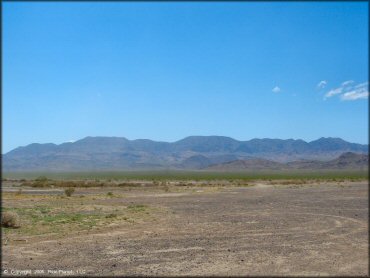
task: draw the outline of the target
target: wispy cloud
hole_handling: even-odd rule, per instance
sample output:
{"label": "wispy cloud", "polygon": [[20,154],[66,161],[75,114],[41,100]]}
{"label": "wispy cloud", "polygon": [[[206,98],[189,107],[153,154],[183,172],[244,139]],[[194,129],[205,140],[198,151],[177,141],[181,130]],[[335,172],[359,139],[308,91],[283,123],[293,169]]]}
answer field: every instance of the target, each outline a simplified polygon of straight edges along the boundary
{"label": "wispy cloud", "polygon": [[362,99],[367,99],[369,96],[368,81],[352,86],[356,83],[352,80],[347,80],[349,81],[342,82],[342,83],[338,88],[332,89],[329,91],[324,95],[324,99],[326,99],[332,97],[336,95],[339,95],[340,99],[346,101]]}
{"label": "wispy cloud", "polygon": [[277,86],[275,86],[272,90],[272,92],[277,93],[281,92],[281,89]]}
{"label": "wispy cloud", "polygon": [[349,80],[344,82],[340,85],[344,87],[345,87],[350,85],[354,83],[354,81],[353,80]]}
{"label": "wispy cloud", "polygon": [[369,82],[367,81],[363,83],[361,83],[355,86],[355,88],[364,87],[364,86],[368,86]]}
{"label": "wispy cloud", "polygon": [[353,90],[343,93],[345,94],[341,95],[341,100],[351,100],[364,99],[368,98],[369,94],[368,86],[368,82],[367,82],[357,85]]}
{"label": "wispy cloud", "polygon": [[351,100],[364,99],[368,98],[369,94],[369,92],[365,91],[361,91],[353,90],[355,91],[348,92],[343,94],[341,97],[342,100]]}
{"label": "wispy cloud", "polygon": [[326,87],[327,83],[327,81],[325,80],[320,81],[317,85],[317,88],[322,89]]}
{"label": "wispy cloud", "polygon": [[324,97],[325,99],[328,98],[329,98],[335,95],[342,93],[343,89],[343,87],[338,87],[340,88],[333,89],[326,93]]}

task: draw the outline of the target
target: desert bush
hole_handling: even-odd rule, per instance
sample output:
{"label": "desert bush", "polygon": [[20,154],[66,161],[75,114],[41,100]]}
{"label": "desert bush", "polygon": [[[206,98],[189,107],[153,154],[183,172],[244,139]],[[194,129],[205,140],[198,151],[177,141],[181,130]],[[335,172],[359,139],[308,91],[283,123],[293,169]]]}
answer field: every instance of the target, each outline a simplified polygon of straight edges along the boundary
{"label": "desert bush", "polygon": [[45,187],[47,186],[47,182],[39,181],[35,181],[30,185],[33,187]]}
{"label": "desert bush", "polygon": [[113,193],[111,192],[109,192],[108,191],[107,196],[112,197],[113,197]]}
{"label": "desert bush", "polygon": [[40,176],[36,178],[35,181],[42,182],[46,182],[48,180],[47,177],[43,176]]}
{"label": "desert bush", "polygon": [[26,182],[22,182],[21,185],[22,187],[31,186],[32,186],[32,183],[28,181],[24,181]]}
{"label": "desert bush", "polygon": [[68,188],[64,190],[65,195],[69,197],[74,193],[75,189],[73,188]]}
{"label": "desert bush", "polygon": [[12,211],[7,211],[2,213],[1,222],[1,226],[11,228],[19,228],[20,226],[20,219],[17,213]]}
{"label": "desert bush", "polygon": [[178,186],[187,186],[187,184],[183,182],[181,182],[176,185]]}
{"label": "desert bush", "polygon": [[67,187],[75,187],[79,185],[75,182],[73,181],[72,181],[61,181],[60,184],[60,186]]}
{"label": "desert bush", "polygon": [[30,184],[33,187],[47,187],[51,185],[49,185],[49,181],[46,176],[41,176],[37,178]]}
{"label": "desert bush", "polygon": [[159,184],[159,182],[157,180],[153,180],[152,182],[154,186],[160,185]]}
{"label": "desert bush", "polygon": [[126,182],[121,182],[123,183],[119,183],[118,186],[123,187],[138,187],[139,185],[134,183]]}

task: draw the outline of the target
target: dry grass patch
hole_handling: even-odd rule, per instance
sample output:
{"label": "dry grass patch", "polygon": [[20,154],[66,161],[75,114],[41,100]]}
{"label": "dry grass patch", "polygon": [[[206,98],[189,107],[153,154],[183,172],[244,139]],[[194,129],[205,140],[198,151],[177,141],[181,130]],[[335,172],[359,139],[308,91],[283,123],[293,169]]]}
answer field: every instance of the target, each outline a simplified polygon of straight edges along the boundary
{"label": "dry grass patch", "polygon": [[7,228],[20,228],[20,220],[19,216],[16,212],[12,211],[6,211],[2,213],[1,218],[1,226]]}
{"label": "dry grass patch", "polygon": [[104,193],[97,195],[85,195],[84,199],[77,195],[69,197],[57,195],[48,195],[28,196],[24,194],[20,196],[15,193],[7,193],[3,205],[4,211],[12,215],[17,214],[22,226],[18,229],[14,229],[2,228],[3,233],[12,241],[18,238],[45,238],[43,237],[61,238],[84,231],[87,232],[97,230],[103,230],[113,226],[122,226],[151,221],[156,221],[158,215],[164,212],[159,208],[150,206],[143,204],[129,204],[126,200],[110,202],[111,197]]}

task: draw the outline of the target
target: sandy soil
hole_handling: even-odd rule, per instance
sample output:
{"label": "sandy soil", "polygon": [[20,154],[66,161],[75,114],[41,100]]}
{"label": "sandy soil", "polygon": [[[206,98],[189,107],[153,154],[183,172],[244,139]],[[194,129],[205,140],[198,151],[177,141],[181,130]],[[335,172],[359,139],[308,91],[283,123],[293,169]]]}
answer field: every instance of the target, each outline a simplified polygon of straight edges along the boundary
{"label": "sandy soil", "polygon": [[189,192],[175,192],[139,191],[127,193],[124,196],[105,200],[111,204],[123,202],[130,202],[165,208],[164,212],[149,220],[128,225],[119,225],[96,231],[79,233],[60,238],[31,239],[26,242],[11,241],[2,246],[2,273],[24,274],[53,275],[158,275],[162,276],[185,275],[311,275],[368,275],[368,182],[356,182],[343,185],[321,185],[275,186],[260,184],[252,187],[238,188],[225,188],[221,190],[193,190]]}

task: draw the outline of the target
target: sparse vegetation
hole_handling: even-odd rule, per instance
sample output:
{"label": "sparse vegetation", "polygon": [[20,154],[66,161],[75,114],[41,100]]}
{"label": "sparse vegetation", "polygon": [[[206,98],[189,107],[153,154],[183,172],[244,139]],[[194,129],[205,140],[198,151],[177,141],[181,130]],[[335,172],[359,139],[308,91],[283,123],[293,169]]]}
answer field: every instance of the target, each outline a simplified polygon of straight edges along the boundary
{"label": "sparse vegetation", "polygon": [[[31,176],[8,177],[7,183],[15,186],[17,192],[12,192],[14,200],[32,199],[23,187],[22,193],[22,185],[60,188],[65,189],[87,188],[94,187],[102,194],[86,194],[84,198],[78,198],[78,208],[75,203],[77,198],[63,194],[53,197],[59,204],[64,204],[63,210],[58,212],[42,213],[40,209],[25,214],[16,211],[19,215],[22,225],[21,229],[4,229],[4,233],[34,234],[48,232],[60,233],[63,231],[72,229],[78,231],[112,224],[116,225],[139,222],[146,216],[152,217],[152,210],[144,205],[132,204],[128,206],[124,204],[116,211],[108,209],[101,211],[97,209],[85,211],[81,208],[88,202],[92,202],[94,205],[113,197],[115,201],[122,197],[122,192],[137,191],[172,192],[187,192],[191,194],[202,194],[226,190],[227,187],[249,187],[260,183],[273,185],[277,188],[282,187],[297,189],[302,185],[308,185],[312,186],[324,183],[336,184],[341,190],[345,187],[340,184],[349,181],[354,182],[368,179],[368,171],[355,171],[315,172],[305,171],[297,172],[280,172],[230,173],[188,172],[157,172],[92,173],[88,178],[86,173],[63,173],[43,175],[39,174],[31,179]],[[39,198],[32,196],[33,201],[32,208]],[[70,210],[64,209],[67,204],[75,207]],[[97,181],[93,175],[100,176]],[[45,199],[50,198],[43,195]],[[113,192],[112,187],[116,187]]]}
{"label": "sparse vegetation", "polygon": [[[98,228],[103,228],[110,224],[121,225],[127,222],[132,223],[153,219],[153,213],[156,213],[157,209],[150,209],[148,205],[120,203],[109,204],[105,203],[106,197],[106,193],[93,194],[85,195],[84,199],[78,198],[69,198],[65,196],[47,195],[32,195],[24,194],[21,196],[17,196],[16,192],[6,192],[2,197],[7,201],[12,200],[13,207],[7,207],[3,208],[4,212],[2,219],[3,232],[8,236],[15,237],[41,235],[39,236],[54,234],[58,237],[64,237],[72,233],[82,231]],[[18,229],[9,229],[4,227],[19,227],[19,222],[23,225]]]}
{"label": "sparse vegetation", "polygon": [[[132,182],[138,180],[144,180],[148,181],[152,184],[157,184],[164,180],[179,181],[192,181],[201,180],[205,181],[218,180],[241,180],[245,181],[258,180],[271,180],[308,179],[312,179],[326,180],[335,178],[339,179],[356,180],[363,180],[368,178],[368,170],[328,170],[318,171],[306,170],[272,171],[264,171],[229,172],[186,171],[145,171],[139,172],[135,171],[117,172],[84,172],[62,173],[4,173],[5,178],[21,178],[38,179],[38,182],[42,182],[47,184],[54,182],[56,186],[65,186],[64,183],[71,182],[70,187],[86,187],[114,185],[125,186],[138,186],[138,184]],[[113,183],[114,179],[120,181],[118,184]],[[24,180],[24,182],[29,183],[29,180]],[[45,177],[47,178],[45,183]]]}
{"label": "sparse vegetation", "polygon": [[[84,195],[76,194],[69,198],[63,193],[64,189],[79,190],[74,187],[68,187],[55,189],[31,190],[23,188],[23,192],[20,196],[17,191],[19,187],[19,181],[8,181],[11,185],[16,184],[11,191],[3,193],[5,210],[18,213],[22,226],[18,229],[2,228],[8,246],[5,248],[19,248],[35,246],[34,242],[50,241],[53,248],[58,245],[53,244],[60,242],[63,248],[64,243],[73,241],[81,249],[88,245],[89,250],[96,250],[96,241],[106,244],[104,239],[113,238],[118,240],[109,242],[129,241],[131,236],[138,245],[142,242],[137,240],[137,231],[140,231],[140,235],[156,241],[168,234],[167,228],[174,223],[178,223],[178,230],[172,228],[168,230],[179,237],[193,238],[193,231],[203,233],[204,225],[206,217],[211,228],[215,227],[215,217],[220,214],[217,229],[225,229],[224,242],[226,246],[230,239],[231,229],[239,229],[237,235],[243,235],[242,230],[255,228],[254,218],[260,217],[268,229],[272,225],[280,229],[279,222],[274,220],[278,213],[271,214],[270,219],[266,218],[267,214],[252,213],[261,209],[270,210],[271,201],[282,197],[287,198],[277,200],[275,208],[279,208],[279,213],[285,209],[285,201],[289,206],[290,211],[301,209],[300,212],[306,212],[306,207],[310,206],[316,210],[317,203],[313,202],[314,198],[322,194],[321,190],[315,191],[315,187],[311,185],[324,180],[316,178],[308,180],[302,179],[295,179],[298,184],[306,182],[312,187],[306,186],[307,191],[300,191],[301,186],[297,186],[288,179],[269,180],[247,180],[239,179],[201,180],[197,182],[193,180],[160,180],[155,187],[152,180],[144,180],[124,181],[132,186],[111,188],[107,186],[81,189]],[[283,186],[285,191],[273,198],[268,197],[275,191],[268,191],[272,186],[261,189],[237,189],[232,187],[244,187],[262,184],[266,185],[272,182],[288,183],[288,186]],[[299,226],[302,217],[287,217],[284,213],[279,215],[283,221],[295,221],[293,227]],[[235,208],[222,204],[224,196],[231,197],[236,196]],[[175,193],[171,198],[161,196],[165,187],[169,188],[170,192],[181,192],[179,199]],[[193,221],[192,225],[185,230],[186,235],[180,227],[188,225],[195,214],[201,214],[201,221]],[[345,193],[344,189],[339,186],[328,186],[328,191]],[[290,194],[298,197],[300,202],[307,202],[295,206],[298,202],[290,198]],[[82,184],[92,181],[72,180],[72,184]],[[229,214],[232,221],[234,216],[238,224],[230,227]],[[237,220],[240,215],[248,220],[246,225]],[[54,180],[55,184],[68,184],[69,181]],[[238,241],[246,239],[242,236],[237,238],[234,243],[236,247]],[[332,177],[324,183],[333,185]],[[329,193],[323,192],[327,196],[325,200],[331,201]],[[316,219],[310,214],[302,214],[306,216]],[[227,210],[228,214],[224,217],[223,210]],[[243,201],[241,193],[245,195],[245,202]],[[25,253],[25,259],[29,256],[36,257]],[[316,191],[321,194],[308,194]],[[353,199],[354,208],[358,207]],[[305,193],[310,200],[306,201]],[[101,179],[101,183],[109,183]],[[158,194],[159,198],[151,197]],[[47,183],[53,183],[50,178]],[[55,194],[57,191],[64,194]],[[206,195],[216,193],[214,196]],[[117,183],[124,182],[120,179]],[[206,204],[206,209],[201,206]],[[338,236],[342,231],[338,230]],[[130,194],[129,190],[135,191]]]}
{"label": "sparse vegetation", "polygon": [[36,178],[35,181],[40,182],[46,182],[48,180],[46,176],[40,176]]}
{"label": "sparse vegetation", "polygon": [[139,204],[135,204],[137,205],[130,205],[127,207],[130,211],[135,212],[141,212],[146,210],[147,208],[147,206],[145,205]]}

